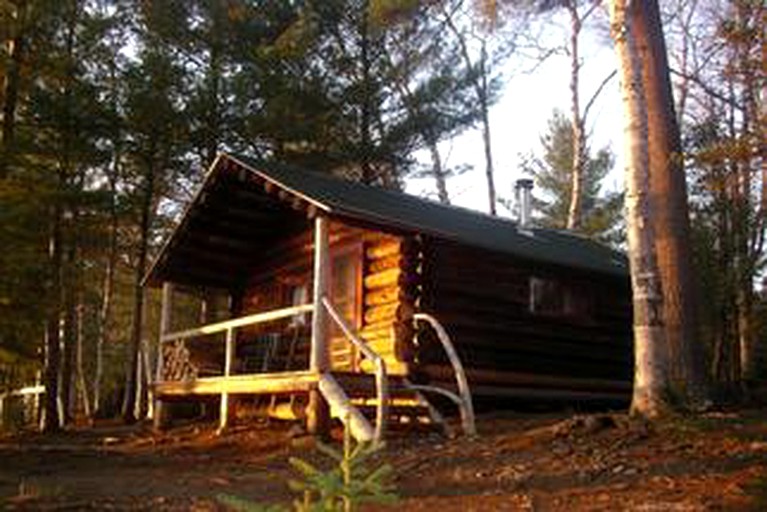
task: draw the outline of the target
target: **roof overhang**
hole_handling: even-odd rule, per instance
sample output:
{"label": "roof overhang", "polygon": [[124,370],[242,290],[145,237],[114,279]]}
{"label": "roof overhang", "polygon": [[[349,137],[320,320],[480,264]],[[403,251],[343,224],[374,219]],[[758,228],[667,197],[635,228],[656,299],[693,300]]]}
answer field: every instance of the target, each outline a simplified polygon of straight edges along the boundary
{"label": "roof overhang", "polygon": [[242,285],[242,280],[267,245],[281,236],[302,229],[319,211],[329,212],[331,208],[304,195],[285,184],[226,154],[219,154],[208,170],[199,189],[184,211],[178,224],[166,240],[143,280],[144,286],[157,286],[166,281],[192,287],[207,288],[234,289]]}
{"label": "roof overhang", "polygon": [[571,233],[545,229],[522,229],[513,222],[460,208],[443,205],[404,194],[344,181],[305,170],[220,153],[209,169],[197,193],[186,209],[178,225],[168,238],[144,279],[144,284],[159,285],[163,280],[189,286],[238,289],[263,250],[278,238],[307,227],[308,220],[319,214],[330,215],[345,222],[394,233],[418,233],[510,255],[518,259],[591,273],[597,273],[625,279],[629,274],[625,255],[591,240]]}

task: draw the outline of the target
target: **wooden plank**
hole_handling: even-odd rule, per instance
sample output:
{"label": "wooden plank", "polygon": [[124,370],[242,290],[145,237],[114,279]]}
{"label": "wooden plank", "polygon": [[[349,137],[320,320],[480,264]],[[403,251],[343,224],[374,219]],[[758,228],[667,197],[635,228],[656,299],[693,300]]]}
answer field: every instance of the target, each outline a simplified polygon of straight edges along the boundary
{"label": "wooden plank", "polygon": [[230,329],[267,322],[300,314],[310,312],[314,310],[314,304],[304,304],[250,315],[208,325],[197,328],[166,334],[161,337],[161,341],[166,341],[182,339],[217,333]]}
{"label": "wooden plank", "polygon": [[240,275],[229,273],[225,274],[219,270],[206,270],[211,267],[202,268],[180,267],[164,265],[159,265],[158,269],[162,268],[162,276],[164,280],[191,287],[207,286],[222,289],[228,290],[237,285],[240,279]]}
{"label": "wooden plank", "polygon": [[194,215],[191,220],[189,228],[208,233],[225,233],[230,236],[240,238],[249,239],[253,237],[253,225],[259,225],[264,226],[268,224],[275,225],[283,225],[287,219],[282,219],[274,215],[250,215],[237,218],[230,214],[229,210],[222,210],[222,212],[214,215],[207,211],[203,211]]}
{"label": "wooden plank", "polygon": [[[163,282],[161,300],[161,310],[159,332],[160,338],[171,330],[172,326],[172,321],[174,290],[173,284],[168,282]],[[153,415],[152,419],[154,428],[159,429],[166,427],[170,419],[168,408],[164,406],[163,402],[154,394],[155,401],[153,405]],[[155,379],[155,383],[161,382],[164,378],[164,370],[163,349],[161,339],[158,344],[156,368]]]}
{"label": "wooden plank", "polygon": [[255,232],[251,234],[251,238],[246,240],[242,240],[225,236],[205,233],[188,232],[184,238],[184,242],[194,245],[198,244],[213,248],[219,248],[227,250],[233,250],[248,253],[261,247],[263,242],[259,239],[261,234],[266,234],[268,231],[262,231],[261,233]]}
{"label": "wooden plank", "polygon": [[276,394],[298,392],[306,392],[316,388],[319,377],[318,372],[306,371],[297,371],[295,372],[287,372],[241,375],[198,378],[190,381],[176,381],[160,382],[155,385],[155,392],[158,396],[169,397],[176,397],[198,395],[219,395],[223,393],[234,394]]}

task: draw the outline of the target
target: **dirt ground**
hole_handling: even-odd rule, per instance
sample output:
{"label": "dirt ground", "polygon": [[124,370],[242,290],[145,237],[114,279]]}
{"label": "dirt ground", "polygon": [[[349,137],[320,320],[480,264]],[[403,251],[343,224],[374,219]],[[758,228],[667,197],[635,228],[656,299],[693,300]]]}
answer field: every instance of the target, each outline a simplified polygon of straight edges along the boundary
{"label": "dirt ground", "polygon": [[[368,506],[366,510],[468,511],[505,510],[620,510],[643,511],[767,510],[767,410],[708,414],[650,426],[633,422],[622,414],[569,416],[563,414],[533,415],[498,414],[478,418],[479,437],[473,440],[426,435],[391,440],[377,457],[393,465],[399,502],[392,507]],[[187,425],[159,435],[144,426],[131,427],[103,424],[48,437],[31,434],[0,437],[0,508],[13,510],[226,510],[216,496],[232,495],[267,503],[289,503],[293,497],[286,480],[296,475],[287,460],[291,454],[322,462],[306,438],[295,438],[290,425],[271,422],[238,427],[228,434],[217,436],[212,425]]]}

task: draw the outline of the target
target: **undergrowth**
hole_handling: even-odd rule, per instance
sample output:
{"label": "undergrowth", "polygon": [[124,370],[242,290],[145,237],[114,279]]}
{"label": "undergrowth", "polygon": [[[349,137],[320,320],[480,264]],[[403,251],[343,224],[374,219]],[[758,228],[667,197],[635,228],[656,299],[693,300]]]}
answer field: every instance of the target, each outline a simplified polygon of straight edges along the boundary
{"label": "undergrowth", "polygon": [[292,457],[288,460],[301,478],[288,481],[291,489],[298,494],[291,507],[280,505],[266,505],[229,495],[218,495],[218,501],[234,510],[242,512],[283,512],[291,510],[298,512],[350,512],[356,510],[362,503],[392,503],[398,499],[390,482],[392,468],[387,464],[373,466],[369,465],[369,458],[376,451],[369,443],[359,443],[353,445],[348,429],[344,429],[343,449],[340,451],[328,445],[317,443],[317,449],[336,464],[326,471],[300,458]]}

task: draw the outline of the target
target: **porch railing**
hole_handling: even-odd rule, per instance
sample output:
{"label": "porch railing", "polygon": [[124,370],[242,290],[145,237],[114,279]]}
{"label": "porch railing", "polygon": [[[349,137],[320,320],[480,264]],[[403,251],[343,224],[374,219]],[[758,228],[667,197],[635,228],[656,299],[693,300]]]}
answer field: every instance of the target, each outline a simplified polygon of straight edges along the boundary
{"label": "porch railing", "polygon": [[[163,345],[170,342],[225,332],[225,355],[223,377],[231,377],[235,351],[235,332],[237,328],[261,324],[301,314],[315,312],[315,303],[310,303],[249,315],[190,329],[162,334],[160,338],[161,345],[158,356],[157,382],[164,381]],[[328,297],[322,296],[321,305],[350,341],[374,365],[377,398],[376,421],[373,439],[376,444],[381,442],[384,436],[389,402],[388,379],[385,361],[354,331],[337,311]],[[464,370],[451,341],[441,324],[428,314],[418,313],[414,315],[414,321],[425,321],[434,329],[455,370],[458,390],[458,394],[437,387],[411,385],[413,389],[441,393],[458,404],[464,430],[468,435],[475,435],[474,415],[471,395]],[[226,427],[228,416],[228,394],[225,390],[221,396],[221,428]]]}
{"label": "porch railing", "polygon": [[255,325],[314,311],[314,304],[310,303],[249,315],[186,330],[163,334],[160,339],[163,342],[185,339],[218,333],[233,330],[240,327]]}
{"label": "porch railing", "polygon": [[442,394],[456,403],[459,408],[463,430],[467,436],[476,436],[475,418],[471,393],[463,366],[451,340],[445,329],[437,319],[427,313],[415,313],[413,317],[414,322],[423,321],[429,324],[434,330],[447,355],[450,362],[453,367],[457,382],[458,394],[453,393],[445,389],[434,386],[410,384],[410,388],[414,389]]}
{"label": "porch railing", "polygon": [[[275,310],[244,316],[191,329],[163,334],[159,337],[161,345],[158,354],[158,361],[157,382],[165,381],[165,365],[163,351],[163,345],[169,342],[180,341],[192,338],[225,332],[225,353],[223,373],[223,377],[231,377],[235,350],[235,333],[238,328],[266,323],[293,316],[314,311],[314,304],[304,304]],[[229,412],[229,401],[228,392],[224,391],[221,394],[220,417],[220,429],[227,427]]]}
{"label": "porch railing", "polygon": [[[185,330],[167,333],[160,336],[161,345],[172,342],[225,332],[225,345],[224,376],[230,376],[234,357],[235,329],[243,327],[257,325],[314,311],[314,304],[304,304],[275,310],[249,315]],[[157,381],[161,382],[165,380],[163,371],[164,365],[162,345],[158,355],[158,364]]]}
{"label": "porch railing", "polygon": [[374,366],[377,398],[376,415],[376,422],[373,437],[374,445],[380,445],[385,434],[386,419],[388,414],[388,405],[389,401],[388,382],[385,360],[377,353],[361,338],[360,338],[337,311],[328,297],[322,297],[322,303],[329,315],[342,331],[343,333],[364,356],[372,362]]}

